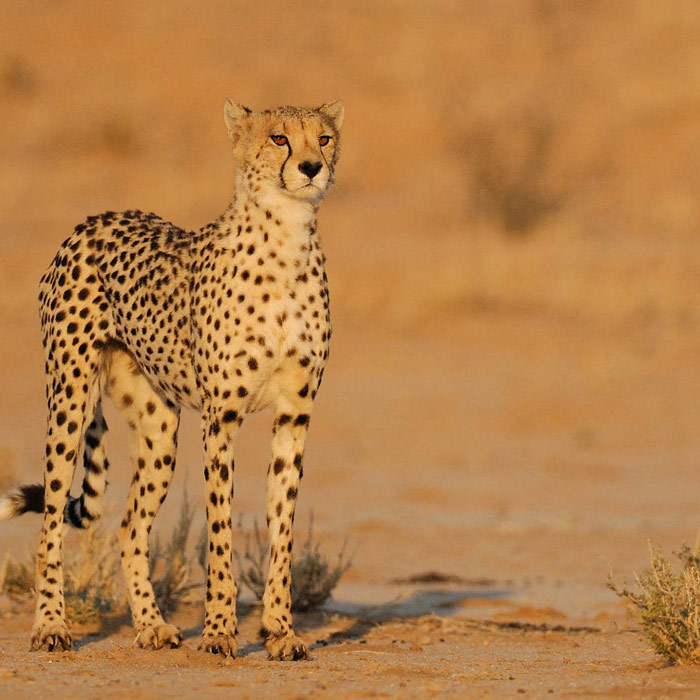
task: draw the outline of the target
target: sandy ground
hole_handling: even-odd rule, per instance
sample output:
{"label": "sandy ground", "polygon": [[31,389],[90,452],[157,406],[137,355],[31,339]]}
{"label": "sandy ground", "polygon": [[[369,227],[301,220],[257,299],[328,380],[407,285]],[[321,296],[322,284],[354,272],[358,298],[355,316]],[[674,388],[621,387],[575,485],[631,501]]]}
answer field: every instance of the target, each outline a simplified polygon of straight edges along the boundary
{"label": "sandy ground", "polygon": [[[593,633],[483,630],[459,617],[433,616],[379,623],[376,613],[357,622],[329,611],[315,617],[303,617],[300,627],[312,642],[311,659],[291,666],[267,661],[246,618],[241,634],[244,644],[238,659],[224,660],[193,651],[191,638],[184,648],[162,652],[147,652],[130,648],[130,631],[116,627],[84,637],[75,653],[29,655],[22,652],[25,641],[13,625],[3,634],[2,679],[4,697],[46,697],[45,683],[51,683],[53,697],[74,697],[78,682],[82,693],[97,692],[106,697],[189,697],[205,692],[207,697],[265,698],[342,697],[456,698],[475,697],[634,697],[696,697],[698,669],[665,669],[652,662],[637,636],[621,630]],[[186,617],[179,614],[178,620],[187,627]]]}
{"label": "sandy ground", "polygon": [[[198,227],[225,209],[233,177],[220,109],[228,95],[258,108],[281,103],[318,104],[338,95],[346,101],[347,117],[337,185],[320,212],[320,229],[328,263],[334,325],[332,353],[311,429],[296,523],[303,533],[313,509],[315,531],[330,556],[346,542],[354,562],[323,611],[297,616],[297,627],[312,647],[311,660],[294,664],[269,663],[256,640],[257,609],[243,597],[240,657],[226,661],[196,652],[203,607],[196,601],[175,613],[187,639],[181,650],[148,652],[132,649],[128,620],[117,617],[95,627],[73,627],[77,651],[53,655],[27,652],[31,606],[0,599],[0,696],[9,697],[67,697],[94,691],[108,697],[394,697],[567,697],[696,698],[700,693],[700,670],[667,666],[659,661],[606,583],[609,572],[628,579],[647,564],[649,541],[669,552],[694,541],[700,522],[700,400],[700,169],[699,13],[696,2],[561,3],[509,0],[500,3],[418,2],[275,3],[275,10],[254,2],[97,3],[75,0],[50,7],[6,2],[0,9],[0,429],[0,487],[41,479],[45,423],[42,359],[35,298],[37,281],[61,241],[88,213],[141,206],[187,227]],[[263,516],[270,415],[249,418],[238,440],[235,507],[246,531]],[[155,528],[168,534],[186,486],[201,527],[201,456],[196,415],[183,418],[177,476]],[[118,520],[130,476],[124,424],[109,408],[110,524]],[[38,537],[39,519],[29,516],[0,527],[0,556],[29,557]]]}
{"label": "sandy ground", "polygon": [[[449,329],[437,327],[421,342],[429,349],[430,366],[416,372],[415,339],[395,338],[370,361],[343,349],[342,334],[313,430],[300,506],[300,529],[306,527],[305,509],[313,506],[316,530],[331,555],[347,536],[354,562],[323,612],[297,616],[297,626],[312,648],[312,660],[294,665],[272,664],[256,641],[257,611],[244,604],[240,658],[230,662],[207,658],[195,650],[202,617],[201,604],[186,605],[174,618],[185,629],[185,650],[148,652],[131,649],[132,634],[126,619],[107,621],[103,628],[76,627],[77,651],[59,655],[26,653],[30,608],[4,602],[0,657],[7,698],[43,694],[43,679],[57,678],[57,696],[75,694],[75,681],[111,696],[156,697],[170,693],[173,673],[184,698],[205,684],[208,695],[242,697],[312,696],[363,697],[511,697],[520,692],[532,697],[697,697],[700,675],[697,669],[668,668],[656,658],[619,601],[604,587],[609,570],[628,577],[645,565],[649,538],[669,549],[693,539],[697,524],[695,459],[678,416],[686,412],[689,430],[700,377],[658,358],[655,371],[635,365],[635,342],[599,335],[606,362],[595,361],[581,347],[580,324],[491,317],[450,326],[454,344],[435,340]],[[268,425],[262,415],[248,424],[240,437],[237,503],[248,519],[262,512],[262,470]],[[181,477],[195,502],[198,487],[196,425],[185,425]],[[3,528],[3,546],[17,555],[35,542],[38,519],[30,516]],[[178,482],[158,524],[165,534],[179,505]],[[116,465],[109,499],[121,500],[126,489],[126,470]],[[649,386],[664,386],[665,401],[660,404],[647,395]],[[432,584],[420,578],[431,570],[449,578]],[[376,401],[376,420],[368,422],[361,411]],[[424,418],[415,423],[413,400],[423,406]],[[381,339],[369,336],[365,343],[373,348]],[[611,387],[608,363],[617,368]],[[118,443],[111,452],[119,463]]]}
{"label": "sandy ground", "polygon": [[[193,651],[191,641],[185,648],[159,653],[131,649],[129,631],[117,627],[85,637],[76,652],[53,655],[42,653],[30,656],[20,652],[24,641],[11,629],[4,636],[2,680],[4,697],[45,697],[44,683],[51,681],[55,697],[73,696],[78,681],[82,692],[98,692],[107,697],[188,697],[205,691],[207,697],[276,698],[328,697],[397,697],[416,698],[513,697],[520,693],[530,697],[639,697],[647,691],[658,697],[691,697],[699,675],[695,669],[670,672],[651,663],[637,637],[625,632],[576,633],[481,630],[459,617],[433,616],[380,623],[376,614],[357,622],[328,611],[314,618],[304,617],[299,626],[313,643],[311,659],[291,666],[267,661],[248,624],[243,625],[241,636],[245,644],[236,660],[223,660]],[[186,625],[184,615],[177,617]]]}

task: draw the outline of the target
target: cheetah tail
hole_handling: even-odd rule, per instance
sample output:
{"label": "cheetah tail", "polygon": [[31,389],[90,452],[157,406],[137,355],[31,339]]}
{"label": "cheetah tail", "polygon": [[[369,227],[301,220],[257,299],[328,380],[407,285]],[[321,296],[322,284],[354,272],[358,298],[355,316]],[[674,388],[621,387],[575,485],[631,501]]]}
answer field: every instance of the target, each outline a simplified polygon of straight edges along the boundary
{"label": "cheetah tail", "polygon": [[[44,486],[39,484],[21,486],[11,490],[4,496],[0,498],[0,521],[9,520],[28,512],[44,513]],[[64,515],[66,522],[74,528],[83,529],[88,527],[91,522],[99,517],[99,511],[94,515],[89,513],[85,507],[85,491],[80,497],[76,498],[69,496]],[[83,485],[89,494],[95,496],[100,495],[90,489],[89,483]]]}
{"label": "cheetah tail", "polygon": [[8,520],[28,512],[44,513],[44,486],[39,484],[32,484],[18,487],[12,490],[0,499],[0,521]]}

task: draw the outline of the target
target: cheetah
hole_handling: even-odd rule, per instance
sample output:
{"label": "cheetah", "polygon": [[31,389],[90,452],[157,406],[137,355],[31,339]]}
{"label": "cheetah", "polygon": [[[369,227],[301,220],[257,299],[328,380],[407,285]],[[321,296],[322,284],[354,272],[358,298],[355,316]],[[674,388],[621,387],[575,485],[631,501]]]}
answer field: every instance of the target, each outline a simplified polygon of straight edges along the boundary
{"label": "cheetah", "polygon": [[[237,650],[236,584],[232,571],[231,520],[234,462],[233,439],[247,414],[272,406],[274,413],[270,461],[267,473],[267,519],[270,543],[269,571],[264,592],[261,633],[270,659],[291,660],[307,658],[306,644],[293,632],[290,593],[293,520],[310,417],[329,352],[331,330],[327,281],[316,222],[318,207],[333,181],[345,108],[338,99],[315,109],[284,107],[255,112],[232,100],[226,101],[224,115],[236,166],[234,198],[222,216],[196,233],[183,230],[155,215],[133,210],[88,217],[62,245],[40,281],[39,301],[45,358],[48,415],[44,484],[18,487],[0,500],[0,520],[30,511],[44,514],[37,556],[36,611],[29,647],[33,650],[71,650],[73,641],[65,620],[62,560],[63,522],[84,529],[101,516],[108,464],[104,446],[103,394],[109,395],[130,427],[134,472],[118,537],[137,647],[155,649],[180,646],[181,632],[162,618],[149,577],[149,532],[173,478],[181,408],[199,410],[203,437],[208,557],[204,625],[199,649],[234,657]],[[80,497],[70,497],[70,488],[80,454],[85,468]]]}

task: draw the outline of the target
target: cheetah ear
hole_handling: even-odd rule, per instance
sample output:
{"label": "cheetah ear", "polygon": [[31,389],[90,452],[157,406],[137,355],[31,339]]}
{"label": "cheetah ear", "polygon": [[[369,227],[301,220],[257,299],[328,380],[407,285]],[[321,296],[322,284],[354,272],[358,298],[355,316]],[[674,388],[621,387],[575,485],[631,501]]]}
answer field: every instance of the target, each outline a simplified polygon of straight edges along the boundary
{"label": "cheetah ear", "polygon": [[338,98],[319,107],[317,111],[329,118],[334,124],[337,130],[340,131],[343,123],[345,112],[343,102]]}
{"label": "cheetah ear", "polygon": [[228,99],[225,104],[224,111],[224,117],[230,139],[235,143],[240,136],[242,123],[252,111],[233,99]]}

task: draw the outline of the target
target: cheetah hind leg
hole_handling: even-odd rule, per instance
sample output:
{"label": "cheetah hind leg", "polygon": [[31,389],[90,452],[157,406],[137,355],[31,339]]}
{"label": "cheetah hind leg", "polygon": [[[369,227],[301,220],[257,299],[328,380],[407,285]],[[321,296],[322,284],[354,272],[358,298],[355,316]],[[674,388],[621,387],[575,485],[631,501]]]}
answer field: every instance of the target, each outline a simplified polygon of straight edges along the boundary
{"label": "cheetah hind leg", "polygon": [[[44,497],[44,516],[36,558],[36,608],[30,643],[30,650],[66,650],[72,648],[72,639],[66,623],[62,548],[64,527],[64,511],[68,503],[69,492],[82,442],[89,424],[93,420],[102,391],[104,376],[103,360],[98,349],[93,347],[77,355],[71,378],[67,377],[60,362],[47,360],[46,372],[48,409]],[[77,379],[81,382],[86,397],[82,404],[71,398],[74,392],[73,383]],[[43,341],[47,348],[54,340],[46,334]]]}
{"label": "cheetah hind leg", "polygon": [[134,646],[147,649],[175,648],[181,645],[180,629],[164,620],[159,609],[150,579],[149,554],[149,533],[160,506],[166,498],[175,466],[175,455],[180,411],[162,397],[139,370],[133,358],[123,350],[112,354],[108,384],[109,394],[126,419],[131,429],[134,473],[128,496],[126,512],[119,531],[119,538],[122,554],[122,564],[133,621],[136,632]]}

